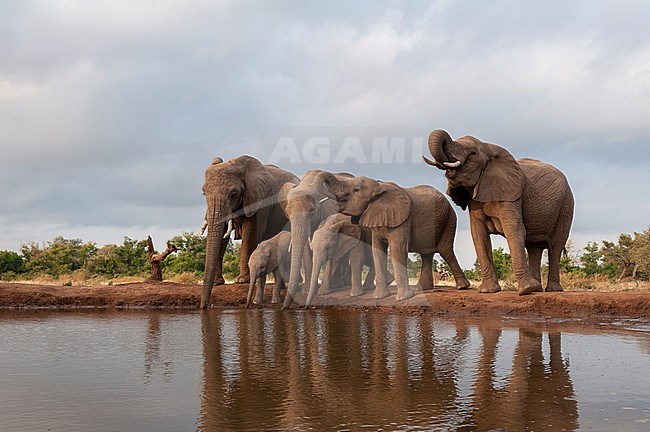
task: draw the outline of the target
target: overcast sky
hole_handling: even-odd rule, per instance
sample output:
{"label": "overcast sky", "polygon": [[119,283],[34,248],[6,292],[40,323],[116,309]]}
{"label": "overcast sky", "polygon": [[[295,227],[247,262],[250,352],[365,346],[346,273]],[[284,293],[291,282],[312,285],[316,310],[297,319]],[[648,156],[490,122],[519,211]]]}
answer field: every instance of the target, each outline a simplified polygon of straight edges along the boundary
{"label": "overcast sky", "polygon": [[[515,157],[534,157],[554,164],[568,176],[577,201],[572,237],[577,248],[592,240],[614,239],[622,232],[642,231],[650,225],[650,31],[650,3],[643,1],[329,1],[307,6],[303,0],[267,1],[58,1],[0,0],[0,249],[19,250],[22,243],[50,241],[57,235],[105,244],[122,242],[124,236],[143,238],[150,233],[158,246],[174,235],[200,228],[205,209],[201,188],[205,169],[217,154],[226,159],[249,153],[267,163],[291,142],[298,149],[299,159],[274,160],[299,175],[314,167],[371,176],[405,185],[430,184],[445,190],[444,174],[421,162],[422,143],[432,129],[444,128],[454,137],[469,135],[507,147]],[[457,246],[462,266],[470,267],[475,259],[468,227],[468,215],[459,210]],[[399,148],[392,157],[372,156],[382,139]]]}

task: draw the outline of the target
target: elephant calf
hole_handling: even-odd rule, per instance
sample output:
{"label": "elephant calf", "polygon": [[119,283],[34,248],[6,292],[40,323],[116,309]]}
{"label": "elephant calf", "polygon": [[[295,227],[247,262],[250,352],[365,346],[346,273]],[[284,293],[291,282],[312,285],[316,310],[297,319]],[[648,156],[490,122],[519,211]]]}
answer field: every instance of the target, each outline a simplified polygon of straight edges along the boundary
{"label": "elephant calf", "polygon": [[[350,217],[337,213],[328,217],[314,233],[311,242],[311,247],[313,251],[313,268],[308,295],[305,307],[309,307],[318,289],[318,271],[327,260],[332,264],[326,270],[331,270],[338,261],[345,261],[345,258],[349,258],[352,288],[350,292],[350,296],[358,296],[364,293],[361,282],[362,272],[364,264],[370,268],[364,287],[368,288],[372,287],[374,279],[374,268],[370,248],[371,233],[369,229],[352,224]],[[327,273],[326,278],[331,277]]]}
{"label": "elephant calf", "polygon": [[263,294],[267,275],[273,273],[275,280],[275,284],[272,297],[272,304],[280,303],[280,289],[285,286],[289,274],[291,234],[287,231],[283,231],[273,237],[260,243],[256,249],[252,252],[248,263],[250,270],[250,284],[247,297],[246,307],[249,307],[255,287],[257,286],[257,291],[253,303],[258,304],[263,303]]}
{"label": "elephant calf", "polygon": [[422,256],[422,270],[418,285],[421,290],[433,287],[432,261],[435,253],[439,253],[449,266],[454,276],[458,289],[467,289],[470,285],[458,263],[453,248],[457,222],[456,215],[450,204],[441,193],[431,186],[417,186],[406,189],[394,183],[382,182],[363,177],[348,179],[341,179],[323,172],[315,183],[338,201],[338,211],[352,217],[352,221],[364,227],[372,228],[373,257],[376,274],[376,286],[374,298],[383,298],[389,295],[385,276],[386,260],[386,244],[389,248],[398,288],[397,301],[408,299],[415,294],[408,286],[407,263],[408,252],[416,252]]}

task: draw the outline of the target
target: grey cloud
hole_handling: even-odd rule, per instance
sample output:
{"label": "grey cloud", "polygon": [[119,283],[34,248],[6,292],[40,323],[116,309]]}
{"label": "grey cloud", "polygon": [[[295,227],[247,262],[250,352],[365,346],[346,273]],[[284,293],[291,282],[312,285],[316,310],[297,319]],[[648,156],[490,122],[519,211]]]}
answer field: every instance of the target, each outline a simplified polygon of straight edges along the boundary
{"label": "grey cloud", "polygon": [[[375,135],[426,135],[434,128],[445,128],[454,136],[471,135],[505,146],[517,157],[533,157],[553,163],[567,173],[577,198],[575,233],[606,233],[644,229],[647,205],[639,192],[650,180],[650,124],[646,121],[650,106],[650,36],[645,29],[650,7],[646,2],[628,2],[625,6],[609,1],[544,2],[400,1],[320,3],[293,0],[261,2],[65,2],[4,1],[0,27],[0,193],[7,204],[0,213],[6,239],[7,227],[34,224],[55,227],[112,227],[110,232],[133,226],[193,229],[204,212],[200,189],[205,168],[217,154],[227,159],[245,153],[265,159],[274,143],[262,135],[270,129],[296,129],[296,142],[303,143],[306,128],[315,127],[336,141],[348,127],[363,141]],[[425,183],[445,190],[444,175],[422,163],[359,164],[350,159],[317,166],[396,182],[408,186]],[[320,164],[304,162],[285,166],[299,175]],[[14,240],[0,240],[0,248],[16,248]],[[466,229],[466,215],[459,212],[460,229]]]}

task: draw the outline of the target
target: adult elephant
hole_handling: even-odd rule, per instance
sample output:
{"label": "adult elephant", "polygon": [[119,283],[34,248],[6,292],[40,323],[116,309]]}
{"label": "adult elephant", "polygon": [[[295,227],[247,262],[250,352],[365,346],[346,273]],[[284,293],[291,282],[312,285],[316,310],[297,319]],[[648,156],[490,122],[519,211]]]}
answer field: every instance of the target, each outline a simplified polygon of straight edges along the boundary
{"label": "adult elephant", "polygon": [[376,288],[373,297],[377,299],[390,295],[384,269],[387,267],[386,245],[390,251],[397,287],[396,300],[401,301],[411,297],[416,293],[408,286],[407,263],[407,256],[409,252],[419,253],[422,258],[422,268],[418,287],[422,290],[433,288],[432,264],[435,253],[439,253],[448,264],[454,276],[458,289],[466,289],[470,285],[458,263],[453,249],[457,223],[455,211],[442,193],[430,186],[421,185],[410,188],[403,188],[392,182],[383,182],[363,177],[348,179],[339,179],[324,172],[314,182],[325,194],[329,193],[337,200],[339,212],[352,217],[352,222],[370,229],[376,280]]}
{"label": "adult elephant", "polygon": [[206,221],[208,227],[204,282],[200,308],[208,308],[213,284],[223,284],[222,262],[227,240],[223,237],[228,225],[233,221],[240,232],[242,243],[239,274],[234,281],[238,283],[249,283],[250,277],[248,263],[249,257],[260,241],[268,239],[279,233],[287,224],[288,220],[278,202],[278,194],[282,186],[287,183],[298,184],[299,180],[295,175],[272,165],[263,165],[258,159],[245,155],[224,162],[217,157],[206,171],[203,192],[206,197],[207,205]]}
{"label": "adult elephant", "polygon": [[[312,259],[310,250],[307,246],[310,238],[321,222],[331,215],[337,212],[337,206],[335,201],[330,199],[331,195],[326,195],[314,187],[314,179],[321,173],[326,172],[321,170],[310,170],[304,176],[298,185],[291,183],[285,184],[282,189],[280,201],[291,224],[291,262],[290,273],[286,296],[282,308],[287,309],[291,304],[293,296],[297,293],[301,279],[301,272],[303,261],[305,265],[305,278],[308,283],[311,278],[311,271],[319,271],[319,269],[311,269]],[[343,173],[329,174],[337,178],[353,178],[351,174]],[[328,268],[326,275],[330,273]],[[328,285],[333,281],[327,281]]]}
{"label": "adult elephant", "polygon": [[[518,282],[519,294],[523,295],[542,290],[540,268],[543,249],[549,249],[549,271],[546,291],[563,291],[559,277],[559,261],[569,235],[574,209],[574,198],[566,177],[555,167],[537,160],[524,158],[518,161],[504,148],[468,136],[453,140],[445,130],[435,130],[429,136],[429,149],[434,160],[424,159],[426,163],[445,171],[448,182],[447,194],[464,210],[469,207],[471,232],[482,274],[482,282],[478,291],[488,293],[501,291],[492,260],[491,233],[505,236],[512,256],[513,268]],[[528,263],[526,259],[526,249],[528,253]]]}

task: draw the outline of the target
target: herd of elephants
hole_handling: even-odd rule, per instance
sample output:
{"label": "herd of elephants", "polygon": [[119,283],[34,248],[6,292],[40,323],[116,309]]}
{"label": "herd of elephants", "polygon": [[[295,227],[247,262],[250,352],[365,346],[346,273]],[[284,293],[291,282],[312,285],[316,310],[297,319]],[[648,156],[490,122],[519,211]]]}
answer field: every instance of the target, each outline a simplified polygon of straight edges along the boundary
{"label": "herd of elephants", "polygon": [[[448,264],[458,289],[467,289],[470,285],[457,261],[454,250],[457,220],[455,211],[441,192],[426,184],[405,189],[397,184],[344,173],[309,170],[302,179],[274,165],[265,165],[253,157],[244,155],[227,161],[217,157],[206,171],[203,189],[207,204],[204,228],[208,229],[205,269],[201,308],[209,307],[212,287],[224,283],[222,272],[223,258],[232,230],[242,242],[239,273],[234,282],[250,284],[246,304],[261,303],[267,274],[273,274],[276,280],[271,303],[281,303],[280,290],[286,285],[283,308],[288,308],[301,285],[303,269],[305,278],[306,306],[311,304],[316,293],[327,293],[337,286],[351,286],[350,296],[357,296],[374,287],[373,297],[379,299],[390,295],[388,285],[394,280],[387,267],[388,253],[392,262],[398,302],[412,297],[416,291],[433,288],[432,259],[437,252]],[[565,175],[550,164],[527,158],[516,160],[505,148],[467,136],[453,140],[445,130],[434,130],[429,137],[428,144],[433,160],[423,156],[426,163],[443,171],[448,182],[447,195],[464,210],[469,209],[470,229],[482,275],[479,293],[493,293],[501,290],[494,268],[490,235],[499,234],[506,238],[520,295],[543,291],[540,270],[543,250],[547,248],[549,271],[545,291],[561,291],[559,263],[569,235],[574,209],[574,198]],[[409,252],[421,254],[422,268],[417,287],[409,287],[406,263]],[[325,272],[319,289],[318,276],[323,264]],[[370,268],[362,286],[363,266]]]}

